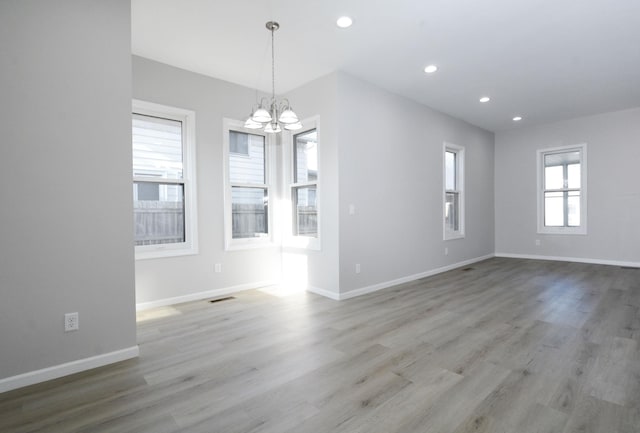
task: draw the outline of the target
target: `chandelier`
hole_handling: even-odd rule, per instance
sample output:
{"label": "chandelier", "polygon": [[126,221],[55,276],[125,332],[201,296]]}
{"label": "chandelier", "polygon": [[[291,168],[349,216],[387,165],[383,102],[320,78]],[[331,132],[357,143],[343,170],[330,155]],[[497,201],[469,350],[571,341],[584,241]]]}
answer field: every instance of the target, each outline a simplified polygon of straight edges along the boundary
{"label": "chandelier", "polygon": [[266,27],[271,33],[272,75],[272,93],[271,98],[263,97],[257,107],[245,122],[244,127],[251,129],[263,129],[268,133],[277,133],[281,132],[283,128],[287,130],[297,130],[303,127],[296,114],[292,109],[288,99],[277,100],[275,94],[275,66],[274,35],[275,31],[279,29],[279,24],[273,20],[266,23]]}

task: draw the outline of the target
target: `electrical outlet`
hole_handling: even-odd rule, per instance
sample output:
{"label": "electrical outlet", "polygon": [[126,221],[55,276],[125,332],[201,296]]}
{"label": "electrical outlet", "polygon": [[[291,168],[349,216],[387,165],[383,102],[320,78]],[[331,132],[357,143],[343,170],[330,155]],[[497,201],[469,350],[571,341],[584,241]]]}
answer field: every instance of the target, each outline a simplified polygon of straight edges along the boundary
{"label": "electrical outlet", "polygon": [[221,265],[220,263],[216,263],[215,266],[215,271],[216,273],[220,273],[221,271]]}
{"label": "electrical outlet", "polygon": [[349,215],[355,215],[356,211],[355,205],[354,204],[350,204],[349,207]]}
{"label": "electrical outlet", "polygon": [[355,266],[355,270],[356,274],[359,274],[361,270],[361,268],[360,264],[356,264]]}
{"label": "electrical outlet", "polygon": [[444,252],[445,257],[447,254],[448,256],[449,251],[448,247],[445,247]]}
{"label": "electrical outlet", "polygon": [[535,241],[535,245],[538,246],[542,245],[541,244],[541,243],[540,239],[536,239]]}
{"label": "electrical outlet", "polygon": [[74,331],[79,329],[79,317],[78,312],[73,312],[75,313],[68,313],[64,315],[64,328],[65,332],[67,332]]}

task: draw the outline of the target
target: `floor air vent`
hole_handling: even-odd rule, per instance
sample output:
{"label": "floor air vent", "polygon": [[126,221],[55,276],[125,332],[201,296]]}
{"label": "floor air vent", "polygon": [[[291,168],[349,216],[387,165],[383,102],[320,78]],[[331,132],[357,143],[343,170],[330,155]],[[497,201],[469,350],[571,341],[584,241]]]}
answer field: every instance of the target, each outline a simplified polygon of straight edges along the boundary
{"label": "floor air vent", "polygon": [[461,270],[466,271],[470,271],[475,269],[472,267],[468,267]]}
{"label": "floor air vent", "polygon": [[226,297],[210,300],[207,302],[211,303],[216,303],[231,300],[235,299],[235,297],[231,296],[227,297]]}
{"label": "floor air vent", "polygon": [[639,267],[625,266],[621,266],[620,269],[633,270],[640,270],[640,268]]}

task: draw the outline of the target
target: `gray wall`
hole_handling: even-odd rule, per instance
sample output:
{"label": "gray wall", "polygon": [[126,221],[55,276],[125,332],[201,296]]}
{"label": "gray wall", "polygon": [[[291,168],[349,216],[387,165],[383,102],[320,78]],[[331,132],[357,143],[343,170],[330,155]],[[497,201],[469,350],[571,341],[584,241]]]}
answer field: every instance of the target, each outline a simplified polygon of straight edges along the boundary
{"label": "gray wall", "polygon": [[[345,74],[340,74],[338,84],[337,118],[339,123],[340,293],[427,272],[438,268],[491,254],[494,250],[494,212],[493,179],[494,137],[492,133],[438,112],[402,97],[392,94]],[[466,193],[466,238],[443,241],[443,145],[445,141],[466,147],[465,187]],[[355,215],[349,215],[349,204],[355,205]],[[361,264],[361,274],[355,274],[355,263]],[[449,255],[444,255],[444,247],[449,248]]]}
{"label": "gray wall", "polygon": [[[280,248],[265,248],[237,251],[224,251],[223,162],[223,117],[242,120],[248,116],[255,98],[255,91],[243,87],[139,57],[133,56],[133,98],[142,100],[192,110],[196,112],[196,156],[199,254],[179,257],[137,260],[135,264],[136,270],[136,302],[142,303],[192,295],[198,293],[280,279]],[[215,263],[222,264],[222,273],[215,273]]]}
{"label": "gray wall", "polygon": [[[522,128],[496,133],[495,179],[496,203],[496,253],[501,254],[515,254],[629,262],[640,263],[640,171],[638,165],[640,158],[640,108],[592,116],[535,127]],[[587,142],[587,172],[588,186],[587,235],[561,235],[537,234],[536,217],[536,149],[570,145]],[[535,246],[535,239],[540,239],[541,246]]]}
{"label": "gray wall", "polygon": [[[61,0],[57,1],[3,0],[0,4],[0,128],[2,132],[0,151],[0,345],[0,379],[76,360],[136,346],[132,237],[131,138],[130,117],[131,79],[130,37],[130,4],[128,0]],[[79,312],[80,331],[63,333],[63,314],[69,312]]]}
{"label": "gray wall", "polygon": [[[493,134],[403,98],[396,96],[342,73],[333,73],[303,86],[287,94],[301,118],[318,116],[320,120],[320,210],[321,250],[284,247],[225,252],[223,226],[222,117],[244,119],[256,95],[252,90],[134,56],[133,61],[133,98],[194,110],[196,114],[199,255],[136,261],[136,289],[138,302],[148,302],[279,279],[283,270],[285,277],[306,268],[305,283],[311,289],[336,298],[347,291],[418,274],[490,254],[494,252],[493,213]],[[442,148],[444,140],[466,147],[466,238],[458,240],[442,241]],[[355,217],[347,214],[351,202],[358,208]],[[214,263],[222,263],[223,273],[214,273]],[[362,274],[354,275],[355,262],[362,265]],[[361,113],[371,113],[375,121],[364,117]],[[279,186],[274,192],[281,196],[283,192]],[[445,246],[449,247],[449,256],[444,255]]]}

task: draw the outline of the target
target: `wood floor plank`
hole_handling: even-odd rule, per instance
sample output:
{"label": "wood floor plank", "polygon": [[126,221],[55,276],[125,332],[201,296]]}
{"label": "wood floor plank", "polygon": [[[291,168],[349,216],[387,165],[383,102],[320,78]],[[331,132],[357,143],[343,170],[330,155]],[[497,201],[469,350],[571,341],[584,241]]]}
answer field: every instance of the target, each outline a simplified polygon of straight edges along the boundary
{"label": "wood floor plank", "polygon": [[640,424],[640,413],[637,408],[631,409],[590,396],[582,395],[576,405],[576,410],[572,412],[571,417],[564,430],[563,433],[638,433]]}
{"label": "wood floor plank", "polygon": [[421,369],[419,378],[390,398],[368,416],[359,417],[358,425],[351,431],[355,433],[382,433],[393,432],[407,420],[416,418],[427,408],[433,405],[440,396],[457,384],[463,377],[441,368],[428,366]]}
{"label": "wood floor plank", "polygon": [[589,395],[606,401],[624,406],[640,406],[640,352],[638,352],[638,345],[635,340],[613,337],[601,345],[589,374],[588,383],[588,391]]}
{"label": "wood floor plank", "polygon": [[138,313],[139,358],[0,394],[0,431],[15,433],[55,432],[222,433],[428,433],[640,433],[640,270],[601,265],[496,258],[342,302],[304,293],[283,296],[277,289],[245,291],[224,302],[196,301]]}
{"label": "wood floor plank", "polygon": [[419,414],[406,420],[395,430],[399,433],[427,433],[454,432],[476,408],[509,374],[510,370],[488,363],[478,363],[469,371],[466,376],[451,388],[440,396],[435,402]]}

